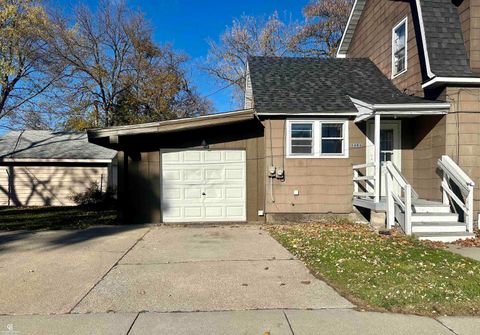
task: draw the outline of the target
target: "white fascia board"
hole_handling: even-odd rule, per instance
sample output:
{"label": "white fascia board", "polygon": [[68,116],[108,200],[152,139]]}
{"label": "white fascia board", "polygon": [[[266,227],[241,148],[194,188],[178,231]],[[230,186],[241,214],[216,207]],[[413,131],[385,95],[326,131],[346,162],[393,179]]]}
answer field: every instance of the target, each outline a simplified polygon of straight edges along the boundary
{"label": "white fascia board", "polygon": [[414,111],[431,110],[439,110],[450,109],[451,103],[409,103],[411,104],[405,103],[407,104],[374,104],[372,108],[376,111],[401,110],[410,110]]}
{"label": "white fascia board", "polygon": [[420,0],[416,0],[417,14],[418,14],[419,24],[424,55],[426,66],[427,77],[431,78],[435,77],[434,73],[431,70],[427,45],[426,38],[425,30],[424,26],[422,10]]}
{"label": "white fascia board", "polygon": [[93,137],[94,138],[112,135],[117,135],[121,133],[121,131],[126,131],[130,134],[143,133],[144,129],[152,128],[152,132],[156,132],[158,127],[174,124],[181,123],[186,123],[198,120],[220,118],[228,116],[234,116],[238,114],[245,114],[249,112],[254,113],[254,109],[241,109],[243,110],[232,111],[206,115],[193,117],[189,117],[170,120],[140,124],[136,125],[115,126],[107,128],[98,128],[88,129],[87,132],[88,138]]}
{"label": "white fascia board", "polygon": [[[344,31],[337,51],[336,58],[346,58],[346,56],[347,50],[346,50],[342,52],[343,45],[345,41],[345,37],[347,33],[351,27],[350,26],[352,23],[352,19],[355,12],[360,11],[360,16],[363,9],[363,5],[361,9],[360,10],[358,0],[355,0],[354,2]],[[355,26],[358,22],[359,17],[355,23]],[[351,29],[355,30],[356,26]],[[348,50],[348,45],[347,48]]]}
{"label": "white fascia board", "polygon": [[403,116],[427,115],[444,115],[448,113],[448,110],[423,110],[415,111],[395,110],[391,110],[389,111],[377,111],[374,113],[381,115]]}
{"label": "white fascia board", "polygon": [[113,158],[111,159],[52,159],[32,158],[2,158],[4,159],[0,159],[0,163],[4,162],[11,163],[104,163],[108,164],[112,162]]}
{"label": "white fascia board", "polygon": [[480,84],[480,77],[436,77],[432,79],[423,84],[422,83],[422,88],[426,88],[432,86],[443,84]]}

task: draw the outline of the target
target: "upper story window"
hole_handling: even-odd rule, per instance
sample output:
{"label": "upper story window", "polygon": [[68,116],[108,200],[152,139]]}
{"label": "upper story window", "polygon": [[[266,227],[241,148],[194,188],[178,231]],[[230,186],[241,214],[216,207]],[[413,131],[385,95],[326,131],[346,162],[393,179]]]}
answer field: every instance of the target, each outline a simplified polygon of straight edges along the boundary
{"label": "upper story window", "polygon": [[398,24],[393,28],[392,33],[392,78],[404,73],[407,69],[407,17]]}
{"label": "upper story window", "polygon": [[287,129],[287,144],[286,142],[287,157],[296,158],[341,158],[348,157],[348,122],[345,120],[288,120],[286,125]]}

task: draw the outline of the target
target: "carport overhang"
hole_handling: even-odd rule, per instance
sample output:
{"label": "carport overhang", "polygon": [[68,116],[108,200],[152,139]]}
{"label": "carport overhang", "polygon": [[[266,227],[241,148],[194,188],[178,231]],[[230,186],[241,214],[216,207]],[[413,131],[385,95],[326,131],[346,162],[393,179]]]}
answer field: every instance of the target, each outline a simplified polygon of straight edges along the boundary
{"label": "carport overhang", "polygon": [[105,128],[97,128],[87,130],[88,138],[89,142],[109,148],[117,150],[121,147],[122,138],[139,135],[146,135],[171,133],[225,125],[253,120],[258,118],[253,108],[244,110],[234,111],[195,117],[156,122],[123,126],[117,126]]}

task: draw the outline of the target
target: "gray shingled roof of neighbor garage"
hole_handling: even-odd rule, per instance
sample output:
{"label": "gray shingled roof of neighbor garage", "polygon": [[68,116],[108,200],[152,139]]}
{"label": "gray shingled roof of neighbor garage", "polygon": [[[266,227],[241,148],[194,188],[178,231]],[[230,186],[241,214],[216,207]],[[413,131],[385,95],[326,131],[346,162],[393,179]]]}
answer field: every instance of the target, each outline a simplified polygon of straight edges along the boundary
{"label": "gray shingled roof of neighbor garage", "polygon": [[23,161],[28,159],[30,161],[37,161],[47,160],[52,161],[57,160],[61,161],[72,160],[110,161],[116,156],[117,152],[88,142],[88,140],[86,132],[58,132],[42,130],[26,130],[24,131],[13,131],[9,132],[0,138],[0,161],[9,160]]}
{"label": "gray shingled roof of neighbor garage", "polygon": [[393,85],[370,60],[362,58],[325,59],[292,57],[250,57],[248,61],[253,93],[254,108],[259,114],[278,113],[316,113],[329,112],[334,113],[349,112],[356,113],[357,111],[350,97],[372,104],[423,104],[427,103],[436,104],[445,102],[434,100],[428,100],[404,94]]}

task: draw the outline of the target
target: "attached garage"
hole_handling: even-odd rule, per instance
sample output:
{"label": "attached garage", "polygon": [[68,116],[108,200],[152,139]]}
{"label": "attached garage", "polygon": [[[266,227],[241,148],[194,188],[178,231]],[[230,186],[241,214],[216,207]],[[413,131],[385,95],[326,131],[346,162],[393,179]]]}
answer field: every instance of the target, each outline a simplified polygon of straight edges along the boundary
{"label": "attached garage", "polygon": [[88,130],[89,141],[118,151],[118,189],[122,220],[127,223],[191,223],[214,222],[256,222],[264,220],[263,212],[265,204],[265,157],[264,128],[252,109],[242,111],[137,125]]}
{"label": "attached garage", "polygon": [[213,150],[209,151],[195,150],[185,150],[173,152],[162,152],[162,177],[161,181],[162,187],[161,193],[163,214],[163,221],[167,223],[172,222],[189,222],[246,221],[246,150]]}

